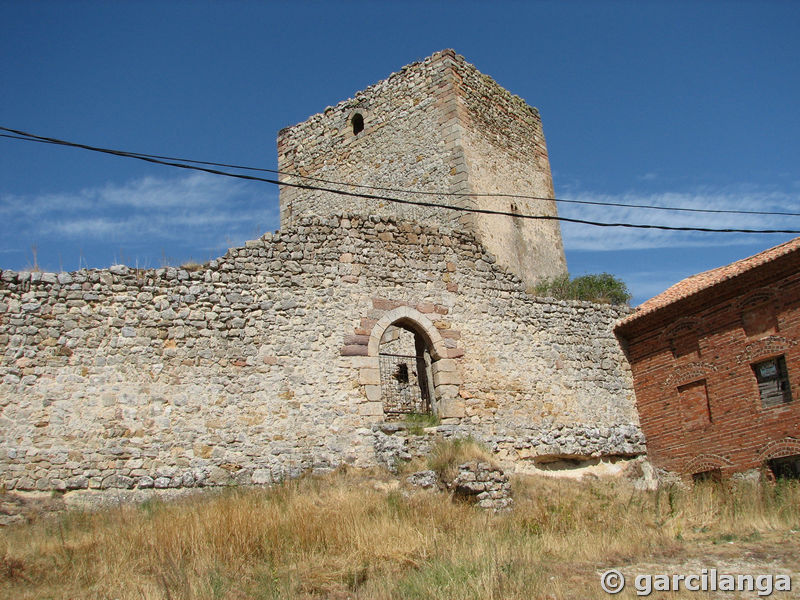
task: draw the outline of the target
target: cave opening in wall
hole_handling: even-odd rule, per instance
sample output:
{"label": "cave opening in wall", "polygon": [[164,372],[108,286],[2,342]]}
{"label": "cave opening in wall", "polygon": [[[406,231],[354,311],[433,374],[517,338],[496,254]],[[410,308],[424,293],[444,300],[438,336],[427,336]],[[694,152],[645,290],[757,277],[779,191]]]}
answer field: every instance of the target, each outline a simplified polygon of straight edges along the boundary
{"label": "cave opening in wall", "polygon": [[432,361],[429,345],[424,337],[410,326],[400,321],[389,326],[382,335],[378,354],[382,400],[385,415],[388,419],[397,418],[414,413],[431,413],[431,393],[433,389],[433,382],[431,368]]}

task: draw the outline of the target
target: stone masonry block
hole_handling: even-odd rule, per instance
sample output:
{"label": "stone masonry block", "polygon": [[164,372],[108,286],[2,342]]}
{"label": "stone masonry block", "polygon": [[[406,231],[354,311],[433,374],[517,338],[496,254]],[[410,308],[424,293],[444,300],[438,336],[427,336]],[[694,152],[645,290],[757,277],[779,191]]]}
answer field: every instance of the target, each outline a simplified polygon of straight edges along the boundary
{"label": "stone masonry block", "polygon": [[353,356],[350,360],[350,365],[354,368],[366,368],[379,369],[379,361],[378,357],[362,356]]}
{"label": "stone masonry block", "polygon": [[381,402],[367,402],[359,405],[359,414],[363,416],[383,416],[384,412],[383,410],[383,406]]}
{"label": "stone masonry block", "polygon": [[465,407],[463,402],[459,399],[450,398],[448,399],[442,399],[439,403],[437,412],[440,419],[461,418],[465,417]]}
{"label": "stone masonry block", "polygon": [[416,308],[419,312],[425,314],[433,313],[435,308],[434,304],[429,302],[420,303]]}
{"label": "stone masonry block", "polygon": [[371,368],[363,368],[359,370],[359,383],[363,385],[380,385],[380,378],[379,369]]}
{"label": "stone masonry block", "polygon": [[371,402],[377,402],[381,400],[381,389],[380,385],[366,385],[364,387],[366,394],[367,400]]}
{"label": "stone masonry block", "polygon": [[395,301],[377,297],[372,299],[373,308],[381,310],[392,310],[399,307],[404,305],[404,303],[399,301]]}
{"label": "stone masonry block", "polygon": [[432,370],[434,373],[441,372],[453,372],[457,370],[457,365],[455,360],[451,359],[442,359],[437,361],[432,364]]}
{"label": "stone masonry block", "polygon": [[443,385],[453,385],[457,386],[461,384],[462,380],[461,375],[454,371],[453,372],[437,371],[433,376],[434,381],[434,385],[438,386]]}
{"label": "stone masonry block", "polygon": [[458,385],[443,384],[436,386],[436,394],[442,399],[455,399],[458,395]]}
{"label": "stone masonry block", "polygon": [[343,356],[368,356],[368,347],[363,345],[349,345],[341,348],[340,353]]}

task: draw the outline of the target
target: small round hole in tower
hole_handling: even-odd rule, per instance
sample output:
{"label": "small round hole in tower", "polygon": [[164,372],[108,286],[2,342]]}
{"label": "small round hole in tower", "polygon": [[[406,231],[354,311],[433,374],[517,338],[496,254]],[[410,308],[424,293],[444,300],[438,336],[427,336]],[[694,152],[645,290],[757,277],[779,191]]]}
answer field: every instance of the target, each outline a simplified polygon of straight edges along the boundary
{"label": "small round hole in tower", "polygon": [[358,135],[362,131],[364,130],[364,118],[359,112],[353,115],[351,121],[354,135]]}

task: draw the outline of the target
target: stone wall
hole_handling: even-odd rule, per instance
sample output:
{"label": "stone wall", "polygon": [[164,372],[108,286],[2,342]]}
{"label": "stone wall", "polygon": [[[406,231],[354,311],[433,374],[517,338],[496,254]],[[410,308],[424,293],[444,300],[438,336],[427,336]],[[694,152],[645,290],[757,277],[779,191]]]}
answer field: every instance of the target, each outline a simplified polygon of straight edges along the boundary
{"label": "stone wall", "polygon": [[[546,199],[555,197],[548,155],[539,112],[526,104],[524,100],[502,88],[489,77],[466,65],[459,65],[457,81],[460,115],[463,127],[460,141],[469,177],[470,191],[489,195],[473,196],[471,205],[475,208],[557,218],[557,204]],[[468,215],[465,220],[497,257],[498,261],[530,282],[563,274],[567,270],[558,221],[532,221],[517,217],[489,215]]]}
{"label": "stone wall", "polygon": [[[544,277],[550,277],[567,272],[557,215],[548,156],[539,112],[497,84],[450,49],[415,63],[298,125],[281,130],[278,139],[278,158],[281,181],[414,201],[431,202],[455,207],[487,209],[542,217],[541,221],[509,216],[464,213],[459,211],[340,195],[327,191],[281,187],[281,226],[290,225],[299,215],[327,215],[343,211],[356,214],[390,216],[434,224],[449,229],[469,229],[496,257],[498,262],[531,284]],[[364,118],[364,130],[355,134],[351,121],[357,113]],[[424,190],[441,194],[411,194],[402,190]],[[330,182],[346,182],[354,185],[338,185]]]}
{"label": "stone wall", "polygon": [[[382,81],[295,126],[283,129],[278,136],[278,161],[282,181],[413,200],[430,200],[442,204],[462,206],[466,200],[446,197],[423,197],[394,190],[422,189],[450,191],[463,191],[464,169],[456,166],[464,161],[454,131],[445,139],[443,128],[452,128],[451,117],[444,112],[444,105],[451,102],[443,90],[452,89],[449,66],[433,56],[423,61],[406,67]],[[289,226],[301,215],[328,215],[339,212],[356,214],[389,216],[419,222],[434,222],[440,225],[458,226],[460,216],[458,212],[338,195],[322,191],[282,187],[280,192],[281,228]],[[353,133],[352,118],[356,113],[364,117],[364,130],[357,135]],[[330,185],[327,181],[353,183],[353,186]],[[288,174],[321,178],[325,181],[293,176]],[[386,189],[359,188],[355,186],[375,186]]]}
{"label": "stone wall", "polygon": [[60,274],[0,272],[0,486],[10,489],[136,488],[269,483],[310,470],[326,470],[342,464],[377,465],[383,415],[380,384],[374,379],[377,341],[388,326],[398,322],[415,328],[431,347],[436,409],[442,418],[442,435],[472,435],[488,444],[506,462],[562,456],[634,455],[645,451],[635,411],[629,368],[611,331],[614,321],[628,310],[579,302],[559,302],[528,296],[519,277],[504,270],[470,233],[446,231],[388,218],[333,215],[298,219],[294,226],[238,247],[195,272],[178,269],[137,270],[122,266]]}

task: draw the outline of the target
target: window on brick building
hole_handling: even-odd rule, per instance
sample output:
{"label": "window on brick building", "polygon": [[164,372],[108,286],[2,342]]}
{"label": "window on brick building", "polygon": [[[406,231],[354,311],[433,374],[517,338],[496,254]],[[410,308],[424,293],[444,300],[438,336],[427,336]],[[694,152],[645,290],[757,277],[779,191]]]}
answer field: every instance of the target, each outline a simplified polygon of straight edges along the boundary
{"label": "window on brick building", "polygon": [[742,324],[745,334],[748,338],[761,337],[776,333],[778,326],[777,319],[774,311],[770,305],[763,305],[758,307],[747,309],[742,314]]}
{"label": "window on brick building", "polygon": [[364,130],[364,120],[363,116],[359,113],[355,113],[351,120],[353,132],[354,135],[357,135]]}
{"label": "window on brick building", "polygon": [[687,384],[678,387],[681,408],[684,423],[687,428],[694,428],[709,424],[712,421],[706,382],[704,379]]}
{"label": "window on brick building", "polygon": [[794,455],[785,457],[777,458],[767,461],[767,465],[773,475],[777,479],[787,479],[800,480],[800,455]]}
{"label": "window on brick building", "polygon": [[663,333],[664,339],[668,341],[669,347],[675,359],[696,359],[700,357],[700,352],[699,341],[701,330],[701,324],[699,320],[695,318],[687,318],[685,317],[678,320],[667,328]]}
{"label": "window on brick building", "polygon": [[673,354],[673,357],[677,359],[685,356],[689,356],[692,358],[699,358],[700,354],[699,343],[697,336],[695,334],[684,332],[682,335],[670,338],[670,348]]}
{"label": "window on brick building", "polygon": [[757,380],[762,407],[766,408],[780,405],[792,401],[791,390],[784,356],[780,356],[767,360],[752,365]]}

